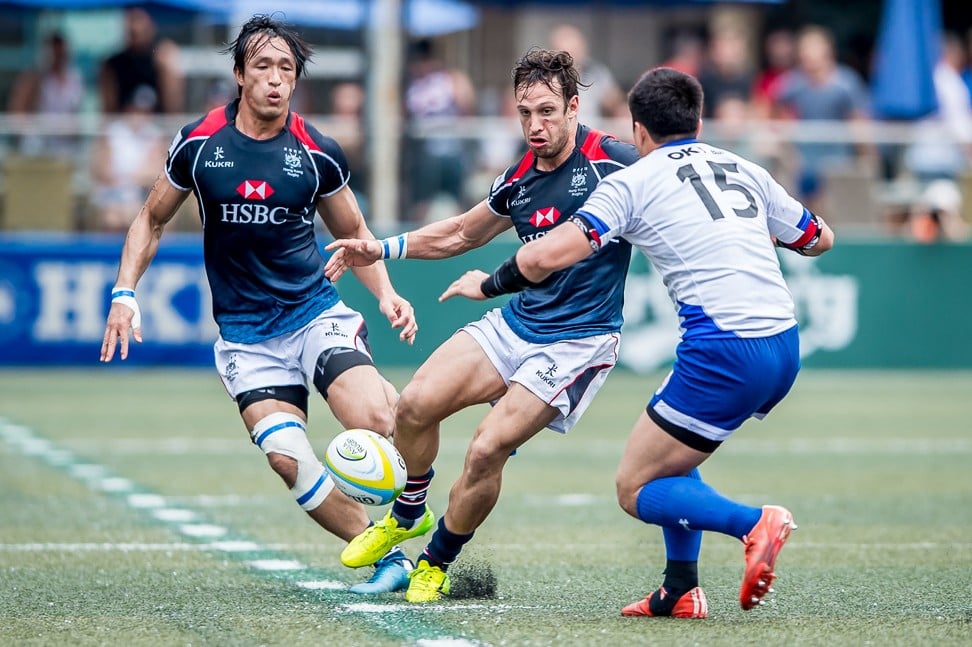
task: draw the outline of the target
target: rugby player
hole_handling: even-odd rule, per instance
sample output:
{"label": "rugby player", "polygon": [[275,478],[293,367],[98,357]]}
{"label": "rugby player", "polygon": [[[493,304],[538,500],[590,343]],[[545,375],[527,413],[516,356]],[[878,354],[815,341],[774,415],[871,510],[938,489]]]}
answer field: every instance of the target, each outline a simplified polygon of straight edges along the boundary
{"label": "rugby player", "polygon": [[798,331],[793,300],[784,281],[774,244],[810,257],[831,249],[835,235],[827,224],[792,197],[760,166],[696,139],[701,129],[702,88],[695,78],[669,68],[656,68],[645,73],[629,94],[634,140],[642,159],[605,179],[569,220],[571,226],[558,227],[547,236],[523,246],[491,275],[471,271],[452,284],[443,295],[478,299],[531,290],[564,270],[598,259],[602,250],[621,239],[638,247],[660,274],[677,308],[683,329],[673,368],[649,402],[630,434],[616,477],[618,503],[631,517],[662,527],[667,556],[663,585],[622,610],[622,615],[705,618],[708,601],[698,583],[698,560],[702,531],[717,531],[740,539],[744,546],[745,568],[738,600],[746,611],[759,605],[773,583],[777,556],[795,526],[791,512],[778,504],[755,507],[732,501],[701,480],[697,468],[749,417],[763,418],[789,392],[800,367]]}
{"label": "rugby player", "polygon": [[[336,490],[306,436],[309,384],[324,397],[335,418],[345,428],[367,428],[387,436],[393,431],[396,391],[376,370],[367,341],[367,329],[361,315],[345,305],[324,273],[324,261],[314,237],[315,211],[334,237],[373,238],[349,186],[348,160],[337,143],[290,110],[291,96],[313,52],[290,27],[266,16],[256,16],[245,23],[227,52],[232,54],[239,98],[181,129],[172,140],[166,164],[126,235],[101,352],[101,362],[111,361],[118,347],[121,360],[128,357],[130,328],[136,341],[142,341],[141,322],[134,289],[156,254],[164,228],[190,193],[195,193],[202,222],[204,258],[219,336],[215,344],[215,363],[227,392],[233,398],[253,442],[264,452],[271,467],[284,480],[299,505],[323,528],[346,541],[358,535],[371,523],[363,507]],[[380,309],[404,341],[411,344],[418,329],[411,304],[395,292],[382,262],[355,270],[356,276],[379,301]],[[351,587],[355,593],[377,593],[404,588],[412,564],[399,549],[389,546],[370,581]]]}
{"label": "rugby player", "polygon": [[[605,246],[590,259],[554,275],[459,330],[430,355],[402,391],[396,415],[395,443],[406,462],[409,483],[386,516],[349,543],[340,557],[345,565],[358,568],[374,562],[400,541],[427,533],[436,523],[426,498],[438,449],[440,422],[459,410],[482,402],[494,404],[478,426],[468,447],[462,473],[452,486],[447,507],[429,543],[417,560],[406,595],[409,602],[431,602],[450,592],[451,585],[447,570],[499,499],[503,467],[514,451],[546,427],[565,434],[577,423],[617,361],[625,278],[632,246],[620,239]],[[383,240],[338,240],[327,247],[336,250],[326,268],[333,281],[345,268],[366,265],[383,258],[441,259],[455,256],[485,244],[511,227],[522,242],[538,239],[561,227],[601,180],[638,159],[634,147],[577,122],[579,74],[568,52],[532,49],[517,61],[512,70],[514,98],[528,152],[494,181],[487,198],[465,213]]]}

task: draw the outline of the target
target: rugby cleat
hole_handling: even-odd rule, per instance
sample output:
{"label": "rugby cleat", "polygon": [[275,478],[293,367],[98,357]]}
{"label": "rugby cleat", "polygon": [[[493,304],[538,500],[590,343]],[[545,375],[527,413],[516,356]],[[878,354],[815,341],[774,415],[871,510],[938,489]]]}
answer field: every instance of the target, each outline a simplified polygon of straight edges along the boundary
{"label": "rugby cleat", "polygon": [[405,595],[406,601],[413,603],[422,603],[439,601],[443,595],[448,595],[451,590],[451,583],[447,572],[436,566],[432,566],[427,560],[420,558],[416,567],[408,575],[410,582]]}
{"label": "rugby cleat", "polygon": [[791,513],[781,506],[768,505],[762,507],[762,515],[757,523],[748,534],[743,537],[746,565],[740,592],[740,604],[744,610],[749,610],[761,604],[763,596],[772,591],[771,586],[775,578],[774,567],[777,556],[792,531],[797,528]]}
{"label": "rugby cleat", "polygon": [[427,505],[424,515],[415,521],[411,528],[400,528],[397,521],[392,515],[390,509],[385,516],[350,541],[341,553],[340,560],[346,567],[357,568],[374,564],[384,556],[392,547],[406,540],[423,535],[429,531],[435,524],[435,516]]}
{"label": "rugby cleat", "polygon": [[665,588],[661,587],[643,599],[625,606],[621,611],[622,616],[635,617],[657,617],[668,616],[678,618],[694,618],[701,619],[707,617],[707,599],[704,592],[700,587],[696,586],[681,596],[675,603],[670,614],[654,614],[650,608],[651,600],[657,595],[660,601],[666,599],[667,593]]}
{"label": "rugby cleat", "polygon": [[383,559],[376,562],[374,574],[368,581],[356,584],[349,588],[349,592],[357,594],[378,594],[405,590],[409,584],[409,574],[413,568],[411,560],[400,559]]}

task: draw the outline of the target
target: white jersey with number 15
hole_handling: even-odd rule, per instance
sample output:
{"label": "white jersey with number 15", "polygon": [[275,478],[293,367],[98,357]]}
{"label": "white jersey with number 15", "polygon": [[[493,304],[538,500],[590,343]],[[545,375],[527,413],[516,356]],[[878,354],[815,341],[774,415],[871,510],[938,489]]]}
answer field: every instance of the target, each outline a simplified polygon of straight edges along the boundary
{"label": "white jersey with number 15", "polygon": [[579,210],[599,232],[602,245],[615,238],[622,237],[644,252],[661,276],[682,320],[683,338],[770,337],[795,325],[793,300],[783,278],[772,237],[789,244],[801,238],[810,224],[810,213],[781,187],[766,170],[732,153],[692,139],[669,143],[603,180]]}

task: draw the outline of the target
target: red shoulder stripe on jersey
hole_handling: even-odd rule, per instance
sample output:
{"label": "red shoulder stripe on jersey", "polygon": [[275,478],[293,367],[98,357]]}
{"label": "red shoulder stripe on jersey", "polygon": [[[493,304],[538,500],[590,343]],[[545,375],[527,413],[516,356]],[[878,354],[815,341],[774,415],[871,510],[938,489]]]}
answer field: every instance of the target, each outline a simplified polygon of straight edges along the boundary
{"label": "red shoulder stripe on jersey", "polygon": [[809,243],[818,232],[819,228],[815,220],[811,219],[806,231],[804,232],[802,236],[788,246],[794,248],[799,248]]}
{"label": "red shoulder stripe on jersey", "polygon": [[582,154],[590,160],[597,161],[610,159],[609,155],[603,150],[601,143],[603,138],[611,136],[603,132],[591,129],[588,134],[581,148]]}
{"label": "red shoulder stripe on jersey", "polygon": [[289,129],[297,138],[301,142],[313,151],[321,152],[321,148],[312,138],[307,130],[304,119],[297,112],[292,112],[291,116]]}
{"label": "red shoulder stripe on jersey", "polygon": [[534,159],[534,155],[532,151],[528,151],[522,159],[519,165],[506,182],[510,183],[519,179],[532,167]]}
{"label": "red shoulder stripe on jersey", "polygon": [[227,125],[228,121],[226,115],[226,106],[221,106],[210,111],[204,118],[188,135],[187,139],[195,137],[210,137],[222,128]]}

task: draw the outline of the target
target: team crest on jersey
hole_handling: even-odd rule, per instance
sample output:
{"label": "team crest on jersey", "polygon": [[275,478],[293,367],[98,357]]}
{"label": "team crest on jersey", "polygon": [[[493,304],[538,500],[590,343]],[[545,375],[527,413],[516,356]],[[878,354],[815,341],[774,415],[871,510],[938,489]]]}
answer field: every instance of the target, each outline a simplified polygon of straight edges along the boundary
{"label": "team crest on jersey", "polygon": [[570,188],[568,192],[571,196],[581,196],[586,195],[588,191],[587,184],[587,175],[586,168],[581,167],[573,169],[573,173]]}
{"label": "team crest on jersey", "polygon": [[300,149],[284,147],[284,165],[282,169],[289,177],[297,177],[303,174],[302,161],[302,154]]}
{"label": "team crest on jersey", "polygon": [[557,222],[561,216],[561,212],[555,207],[546,207],[548,208],[539,209],[534,212],[530,219],[531,224],[536,227],[546,227],[551,226]]}

